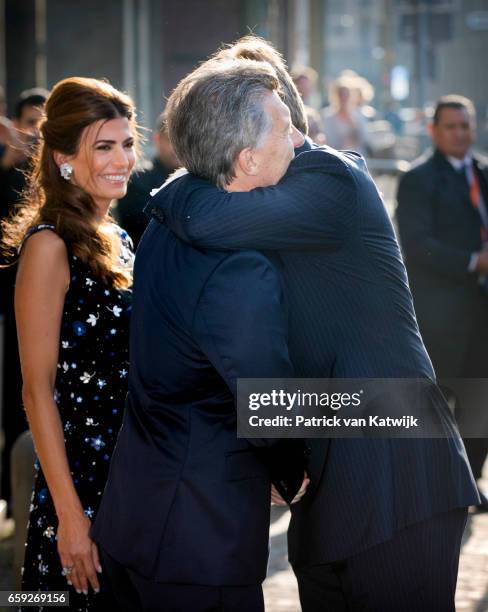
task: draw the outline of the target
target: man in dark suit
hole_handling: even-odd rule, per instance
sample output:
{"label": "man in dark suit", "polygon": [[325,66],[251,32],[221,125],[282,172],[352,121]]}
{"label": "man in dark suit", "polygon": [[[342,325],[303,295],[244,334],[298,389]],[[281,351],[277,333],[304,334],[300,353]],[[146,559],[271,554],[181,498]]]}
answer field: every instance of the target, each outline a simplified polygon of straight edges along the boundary
{"label": "man in dark suit", "polygon": [[[438,378],[486,378],[488,373],[488,168],[485,161],[470,151],[474,141],[475,113],[472,101],[460,96],[445,96],[437,103],[431,128],[434,151],[420,159],[401,181],[399,186],[397,215],[399,229],[420,328]],[[469,428],[466,432],[465,445],[475,478],[480,479],[488,448],[487,438],[469,438],[470,434],[481,435],[476,423],[476,414],[480,407],[468,404],[468,398],[458,396],[457,410],[462,421],[469,420]],[[488,510],[488,501],[483,494],[480,509]]]}
{"label": "man in dark suit", "polygon": [[[239,249],[253,248],[276,251],[273,260],[280,268],[289,309],[290,356],[297,376],[353,378],[421,378],[430,380],[428,411],[450,422],[448,435],[442,439],[348,439],[312,440],[309,467],[311,489],[293,510],[289,539],[290,558],[298,578],[303,611],[362,609],[376,612],[453,610],[460,546],[468,506],[479,501],[465,453],[446,404],[435,384],[433,370],[418,330],[405,270],[395,236],[383,203],[361,157],[353,153],[339,153],[329,148],[313,149],[310,144],[291,163],[286,175],[273,187],[240,193],[222,191],[181,146],[190,136],[168,112],[170,138],[182,163],[192,172],[161,189],[149,206],[178,236],[200,248]],[[205,144],[193,139],[196,149]]]}
{"label": "man in dark suit", "polygon": [[[263,611],[261,583],[266,576],[271,483],[272,475],[290,502],[303,478],[303,450],[295,443],[237,439],[235,401],[237,377],[286,377],[294,374],[287,349],[287,327],[279,276],[273,265],[260,253],[249,251],[241,253],[196,249],[179,240],[165,225],[153,219],[141,242],[136,259],[130,348],[131,362],[126,408],[104,495],[93,529],[93,538],[98,542],[111,582],[124,610],[203,612],[211,610],[255,612]],[[214,180],[236,191],[272,183],[285,172],[296,145],[304,141],[299,131],[289,129],[288,111],[276,93],[278,82],[271,68],[246,61],[233,65],[216,64],[212,70],[199,72],[182,81],[171,96],[181,98],[182,123],[192,128],[192,136],[206,138],[233,119],[232,130],[214,146],[211,157],[188,146],[187,153],[197,156]]]}
{"label": "man in dark suit", "polygon": [[158,118],[156,131],[153,138],[157,153],[151,161],[144,162],[131,177],[125,197],[118,201],[115,211],[115,215],[119,224],[128,232],[136,249],[148,223],[148,217],[144,214],[143,209],[149,198],[152,190],[161,186],[172,172],[180,166],[168,137],[164,111]]}

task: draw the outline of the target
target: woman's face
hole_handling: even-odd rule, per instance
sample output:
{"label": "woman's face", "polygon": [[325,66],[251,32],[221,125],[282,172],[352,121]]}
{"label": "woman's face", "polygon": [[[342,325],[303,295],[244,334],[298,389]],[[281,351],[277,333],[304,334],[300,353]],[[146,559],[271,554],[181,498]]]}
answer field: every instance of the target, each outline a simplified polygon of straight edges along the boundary
{"label": "woman's face", "polygon": [[349,103],[351,95],[351,93],[348,87],[341,86],[338,90],[338,95],[339,103],[341,107],[346,107]]}
{"label": "woman's face", "polygon": [[87,127],[82,133],[79,150],[75,156],[67,159],[73,168],[71,181],[90,194],[97,205],[102,216],[106,214],[112,200],[121,198],[126,194],[128,181],[136,159],[134,144],[134,134],[127,118],[123,117],[110,120],[100,120]]}

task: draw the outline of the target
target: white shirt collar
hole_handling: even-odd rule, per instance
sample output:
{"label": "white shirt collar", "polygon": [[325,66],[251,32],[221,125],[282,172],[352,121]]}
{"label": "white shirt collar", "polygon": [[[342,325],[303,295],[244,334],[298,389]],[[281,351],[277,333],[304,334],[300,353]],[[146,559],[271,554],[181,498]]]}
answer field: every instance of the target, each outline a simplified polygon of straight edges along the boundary
{"label": "white shirt collar", "polygon": [[448,156],[447,155],[447,159],[451,164],[455,170],[459,170],[464,167],[471,167],[472,163],[472,157],[471,153],[468,152],[464,158],[465,159],[460,159]]}

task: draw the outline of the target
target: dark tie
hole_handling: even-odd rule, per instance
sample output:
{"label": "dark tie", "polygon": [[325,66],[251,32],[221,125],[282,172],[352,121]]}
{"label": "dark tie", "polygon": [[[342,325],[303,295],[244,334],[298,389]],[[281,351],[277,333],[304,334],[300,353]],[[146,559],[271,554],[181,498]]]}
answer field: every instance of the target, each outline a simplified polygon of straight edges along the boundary
{"label": "dark tie", "polygon": [[470,188],[470,183],[467,170],[467,164],[463,162],[456,170],[457,174],[464,179],[465,182],[469,190]]}

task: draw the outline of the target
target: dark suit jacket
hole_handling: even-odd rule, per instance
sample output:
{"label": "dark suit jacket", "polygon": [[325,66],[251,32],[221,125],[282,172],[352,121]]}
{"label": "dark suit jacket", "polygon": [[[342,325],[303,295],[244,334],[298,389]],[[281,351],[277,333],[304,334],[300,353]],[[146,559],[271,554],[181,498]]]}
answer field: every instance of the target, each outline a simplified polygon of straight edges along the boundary
{"label": "dark suit jacket", "polygon": [[[467,271],[471,254],[481,249],[480,229],[482,219],[470,202],[468,183],[439,151],[420,160],[414,168],[403,177],[399,185],[397,217],[400,236],[420,328],[433,362],[438,377],[476,376],[485,377],[488,371],[486,364],[486,348],[488,344],[488,298],[480,290],[477,274]],[[485,202],[488,204],[488,169],[482,160],[475,158],[475,165]],[[473,341],[476,337],[480,351],[471,351]]]}
{"label": "dark suit jacket", "polygon": [[[179,236],[201,247],[243,249],[251,247],[276,250],[282,263],[283,285],[289,309],[290,353],[297,376],[353,378],[434,378],[433,370],[418,329],[401,254],[383,202],[360,156],[353,153],[339,153],[327,147],[298,154],[279,185],[246,193],[226,193],[193,176],[183,177],[168,186],[153,199],[153,206]],[[289,537],[290,560],[296,565],[340,560],[386,540],[403,527],[445,511],[475,503],[478,498],[465,452],[441,394],[433,384],[429,409],[451,421],[449,439],[426,440],[352,439],[314,440],[309,468],[314,487],[294,508]],[[178,206],[164,191],[178,193]]]}
{"label": "dark suit jacket", "polygon": [[[140,244],[136,260],[131,324],[129,389],[123,423],[111,464],[109,476],[92,535],[113,558],[140,574],[164,582],[216,585],[258,584],[265,578],[268,546],[270,486],[269,454],[273,454],[272,441],[237,439],[234,399],[237,377],[279,377],[293,374],[287,347],[287,328],[279,276],[267,259],[258,252],[229,253],[195,249],[181,241],[163,225],[153,219]],[[285,457],[294,461],[285,448]]]}

